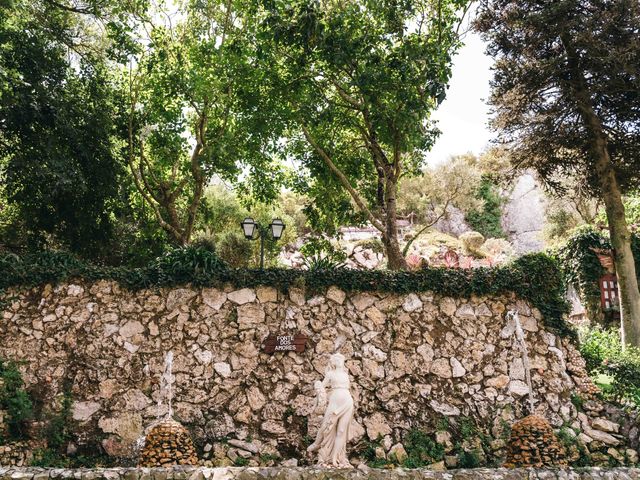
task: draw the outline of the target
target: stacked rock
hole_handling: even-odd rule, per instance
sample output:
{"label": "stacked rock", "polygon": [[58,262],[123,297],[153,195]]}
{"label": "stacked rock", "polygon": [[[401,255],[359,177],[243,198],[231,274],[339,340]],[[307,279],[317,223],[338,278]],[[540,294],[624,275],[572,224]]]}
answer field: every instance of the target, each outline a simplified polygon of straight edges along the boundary
{"label": "stacked rock", "polygon": [[162,421],[153,427],[145,437],[145,444],[140,457],[139,466],[144,467],[161,467],[175,465],[196,465],[198,461],[194,446],[188,431],[182,424],[170,419]]}
{"label": "stacked rock", "polygon": [[569,344],[566,348],[567,350],[567,369],[571,374],[576,384],[582,395],[590,398],[600,393],[600,390],[592,381],[586,369],[586,363],[583,357],[574,346]]}
{"label": "stacked rock", "polygon": [[504,466],[508,468],[566,466],[566,461],[564,449],[560,444],[547,420],[539,416],[531,415],[513,424],[507,452],[507,456]]}

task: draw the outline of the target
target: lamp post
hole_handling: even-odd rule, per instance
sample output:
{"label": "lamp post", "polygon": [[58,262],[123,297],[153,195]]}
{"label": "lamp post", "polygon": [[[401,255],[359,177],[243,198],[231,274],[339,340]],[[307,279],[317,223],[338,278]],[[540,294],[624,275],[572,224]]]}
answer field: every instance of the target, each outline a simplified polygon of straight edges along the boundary
{"label": "lamp post", "polygon": [[[271,223],[266,228],[262,226],[251,217],[246,217],[240,224],[246,239],[253,240],[260,239],[260,269],[264,269],[264,239],[268,232],[271,234],[271,238],[275,241],[279,240],[282,236],[282,234],[286,226],[282,220],[278,218],[273,219]],[[255,235],[257,230],[257,236]]]}

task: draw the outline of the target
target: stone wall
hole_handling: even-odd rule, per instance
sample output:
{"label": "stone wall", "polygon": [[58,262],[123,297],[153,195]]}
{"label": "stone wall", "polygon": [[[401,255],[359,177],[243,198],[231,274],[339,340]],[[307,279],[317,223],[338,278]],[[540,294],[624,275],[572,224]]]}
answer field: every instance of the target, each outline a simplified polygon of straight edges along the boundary
{"label": "stone wall", "polygon": [[208,468],[140,469],[122,468],[85,470],[81,471],[58,469],[53,470],[37,469],[16,469],[0,468],[0,480],[45,480],[52,479],[69,480],[81,478],[85,480],[241,480],[274,480],[278,479],[297,480],[364,480],[368,479],[401,480],[532,480],[640,480],[640,469],[624,468],[603,469],[597,468],[575,470],[527,469],[484,469],[458,470],[454,472],[440,472],[423,469],[409,470],[402,469],[388,470],[373,469],[333,470],[310,468],[297,468],[283,467],[281,468]]}
{"label": "stone wall", "polygon": [[[637,453],[618,447],[626,436],[637,449],[638,427],[596,402],[588,400],[580,413],[571,401],[572,394],[587,397],[592,388],[574,346],[546,330],[539,311],[513,296],[452,298],[427,293],[402,295],[364,293],[348,294],[334,287],[315,297],[295,289],[285,294],[267,286],[254,289],[177,288],[128,292],[112,282],[102,281],[93,284],[77,283],[8,292],[9,304],[0,317],[0,357],[26,362],[21,367],[30,390],[42,400],[44,410],[57,408],[64,388],[72,395],[77,446],[99,444],[109,456],[134,455],[132,448],[146,426],[167,412],[166,402],[158,406],[160,377],[165,352],[174,351],[175,392],[173,401],[175,417],[190,428],[201,454],[219,465],[243,458],[249,465],[304,457],[304,450],[320,419],[308,416],[313,402],[313,382],[322,377],[329,354],[337,350],[346,355],[357,411],[351,431],[354,443],[379,440],[378,454],[383,457],[398,450],[406,432],[414,427],[433,433],[444,424],[454,428],[464,416],[473,419],[491,438],[491,448],[498,458],[504,450],[505,426],[526,414],[527,387],[521,353],[514,336],[515,325],[504,316],[509,309],[519,310],[530,355],[536,410],[555,426],[569,425],[582,434],[581,441],[605,452],[613,448],[621,459]],[[261,343],[269,333],[299,333],[310,337],[305,353],[262,353]],[[459,440],[441,431],[438,439],[450,452]]]}

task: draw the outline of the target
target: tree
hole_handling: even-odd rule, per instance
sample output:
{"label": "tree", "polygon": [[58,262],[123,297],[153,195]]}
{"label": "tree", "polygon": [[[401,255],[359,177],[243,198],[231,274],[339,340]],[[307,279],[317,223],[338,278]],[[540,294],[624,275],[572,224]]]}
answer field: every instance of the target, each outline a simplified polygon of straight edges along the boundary
{"label": "tree", "polygon": [[69,60],[70,50],[78,26],[71,13],[44,3],[15,1],[8,5],[0,5],[0,127],[0,168],[6,205],[0,215],[11,214],[10,222],[21,232],[13,236],[37,246],[54,243],[86,255],[94,255],[112,238],[114,205],[120,193],[123,164],[118,147],[116,112],[121,98],[102,58],[78,47],[76,60],[72,65]]}
{"label": "tree", "polygon": [[427,168],[418,176],[405,178],[401,180],[398,196],[398,211],[405,216],[414,215],[419,228],[406,242],[402,251],[405,257],[409,251],[411,246],[421,235],[440,221],[448,217],[454,207],[466,212],[482,208],[483,204],[476,197],[476,192],[480,185],[482,172],[478,166],[478,159],[469,153],[451,158],[448,162],[434,167]]}
{"label": "tree", "polygon": [[268,123],[283,123],[284,156],[298,160],[301,167],[293,187],[312,201],[306,212],[312,225],[333,228],[346,221],[368,222],[381,232],[389,269],[402,269],[407,267],[397,236],[397,207],[398,185],[402,176],[418,174],[425,154],[434,142],[438,132],[429,120],[430,114],[443,99],[451,71],[451,57],[459,44],[456,28],[467,2],[463,0],[368,1],[364,0],[346,2],[297,0],[290,2],[263,2],[258,12],[260,23],[256,39],[256,57],[265,73],[261,87],[262,96],[272,108],[261,109],[269,115]]}
{"label": "tree", "polygon": [[[149,21],[142,24],[149,35],[149,47],[138,54],[129,76],[129,118],[128,161],[136,188],[153,211],[157,221],[175,244],[186,245],[190,240],[205,187],[214,173],[236,174],[234,159],[223,154],[223,145],[228,138],[230,121],[230,108],[229,93],[232,81],[223,72],[224,53],[229,51],[229,40],[235,27],[235,14],[232,10],[232,2],[205,2],[202,9],[189,8],[186,19],[174,25],[171,20],[158,25]],[[161,10],[154,16],[162,19],[171,15]]]}
{"label": "tree", "polygon": [[560,179],[572,176],[595,196],[601,197],[605,207],[614,254],[622,309],[622,334],[626,343],[640,345],[640,294],[622,198],[623,191],[638,185],[640,169],[640,7],[637,0],[549,0],[541,1],[519,0],[484,0],[475,25],[489,44],[488,52],[496,58],[491,100],[496,112],[493,124],[501,133],[502,139],[512,150],[512,161],[520,168],[533,168],[548,185],[562,193]]}

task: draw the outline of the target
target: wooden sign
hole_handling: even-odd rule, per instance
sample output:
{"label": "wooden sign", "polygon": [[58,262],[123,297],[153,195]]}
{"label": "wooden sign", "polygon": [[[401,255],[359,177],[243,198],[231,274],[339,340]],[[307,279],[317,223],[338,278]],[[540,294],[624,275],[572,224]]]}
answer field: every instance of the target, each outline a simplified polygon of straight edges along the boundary
{"label": "wooden sign", "polygon": [[263,351],[266,353],[272,354],[276,352],[283,352],[294,351],[298,353],[304,352],[308,338],[304,335],[300,334],[292,335],[275,335],[271,334],[263,341],[262,346]]}

